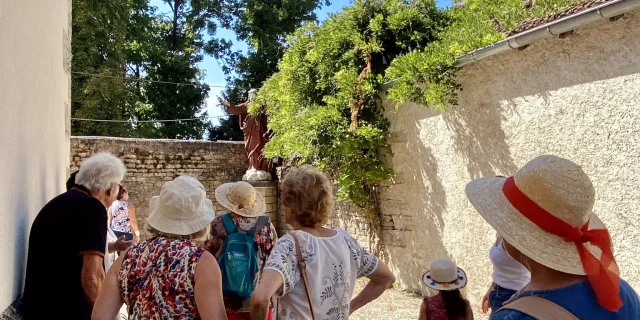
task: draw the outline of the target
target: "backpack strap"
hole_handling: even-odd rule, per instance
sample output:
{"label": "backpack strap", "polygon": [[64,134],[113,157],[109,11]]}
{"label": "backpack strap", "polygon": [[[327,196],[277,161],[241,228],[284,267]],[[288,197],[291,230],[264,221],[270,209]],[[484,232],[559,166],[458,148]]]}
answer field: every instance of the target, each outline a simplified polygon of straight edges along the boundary
{"label": "backpack strap", "polygon": [[236,232],[237,230],[230,213],[227,213],[222,216],[222,220],[225,228],[228,235]]}
{"label": "backpack strap", "polygon": [[536,319],[547,320],[580,320],[577,317],[564,308],[553,302],[537,296],[525,296],[505,305],[496,312],[506,309],[509,309],[519,311]]}

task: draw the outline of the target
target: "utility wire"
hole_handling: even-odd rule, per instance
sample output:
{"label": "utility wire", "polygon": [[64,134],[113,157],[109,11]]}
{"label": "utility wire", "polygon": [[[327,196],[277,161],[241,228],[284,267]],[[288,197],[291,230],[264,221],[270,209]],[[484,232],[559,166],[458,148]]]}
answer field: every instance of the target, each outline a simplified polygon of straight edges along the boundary
{"label": "utility wire", "polygon": [[[202,84],[196,83],[183,83],[163,81],[149,80],[140,78],[130,77],[122,77],[91,73],[81,72],[70,72],[73,74],[78,75],[98,77],[106,78],[117,79],[128,81],[140,82],[159,83],[163,84],[182,85],[188,85],[196,87],[202,86]],[[209,88],[224,88],[227,86],[221,85],[210,85]]]}
{"label": "utility wire", "polygon": [[[175,119],[153,120],[121,120],[99,119],[76,118],[75,118],[71,118],[71,120],[80,121],[104,122],[121,123],[131,123],[129,122],[138,123],[146,123],[167,122],[190,121],[203,120],[202,118],[195,118]],[[225,118],[227,116],[210,116],[203,119]]]}

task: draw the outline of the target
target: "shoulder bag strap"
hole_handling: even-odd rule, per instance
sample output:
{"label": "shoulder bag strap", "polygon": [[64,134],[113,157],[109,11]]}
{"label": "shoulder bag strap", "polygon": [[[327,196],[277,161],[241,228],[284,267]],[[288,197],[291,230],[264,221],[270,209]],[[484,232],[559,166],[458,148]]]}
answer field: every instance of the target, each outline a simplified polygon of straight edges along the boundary
{"label": "shoulder bag strap", "polygon": [[536,319],[547,320],[579,320],[577,317],[564,308],[551,301],[535,296],[526,296],[518,299],[504,306],[498,310],[509,309],[519,311],[528,315]]}
{"label": "shoulder bag strap", "polygon": [[301,270],[301,275],[304,285],[311,314],[312,320],[316,320],[313,306],[311,298],[308,284],[308,280],[306,270],[306,262],[302,258],[301,250],[298,239],[295,233],[293,231],[291,234],[293,238],[295,243],[297,259]]}

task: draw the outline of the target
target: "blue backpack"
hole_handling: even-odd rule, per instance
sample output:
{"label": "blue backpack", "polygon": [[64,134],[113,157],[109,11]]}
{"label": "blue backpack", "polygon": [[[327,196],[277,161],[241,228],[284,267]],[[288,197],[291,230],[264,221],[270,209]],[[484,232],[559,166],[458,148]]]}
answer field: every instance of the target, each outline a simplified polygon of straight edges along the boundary
{"label": "blue backpack", "polygon": [[254,282],[256,275],[259,271],[259,266],[258,249],[254,239],[255,233],[263,228],[269,221],[269,216],[260,216],[256,223],[256,227],[246,233],[238,231],[229,213],[222,216],[222,220],[226,230],[227,236],[223,244],[223,248],[218,260],[222,275],[222,286],[224,295],[233,295],[242,298],[250,298],[255,288]]}

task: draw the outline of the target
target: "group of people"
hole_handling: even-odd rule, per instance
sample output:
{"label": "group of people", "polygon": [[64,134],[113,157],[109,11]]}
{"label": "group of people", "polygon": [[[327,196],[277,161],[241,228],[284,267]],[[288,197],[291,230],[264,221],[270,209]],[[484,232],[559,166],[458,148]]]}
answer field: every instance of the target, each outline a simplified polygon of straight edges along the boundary
{"label": "group of people", "polygon": [[[217,215],[203,185],[191,176],[180,176],[165,183],[157,196],[152,197],[145,228],[146,239],[140,239],[133,206],[127,201],[127,193],[121,184],[126,171],[123,163],[111,154],[99,153],[85,160],[69,181],[66,192],[51,200],[37,216],[31,229],[23,305],[25,319],[151,319],[288,319],[293,320],[348,319],[350,314],[377,298],[395,282],[395,277],[384,263],[364,248],[344,230],[324,228],[333,210],[334,201],[331,183],[323,173],[311,166],[294,167],[283,179],[281,197],[285,220],[295,230],[279,238],[265,211],[265,199],[252,185],[240,181],[220,185],[215,191],[215,201],[226,210]],[[607,229],[592,211],[595,195],[593,185],[581,168],[568,160],[552,156],[541,156],[528,163],[512,177],[495,177],[476,180],[467,185],[467,196],[476,209],[498,234],[489,254],[493,267],[493,281],[482,302],[483,312],[491,311],[491,319],[640,319],[640,309],[637,294],[619,275]],[[468,283],[467,274],[450,259],[439,257],[421,279],[436,295],[424,298],[418,319],[473,319],[472,308],[460,291]],[[363,276],[370,280],[354,298],[355,281]],[[379,319],[393,319],[393,314],[380,314]],[[55,241],[62,234],[68,237],[63,241]],[[114,262],[108,257],[120,253]]]}

